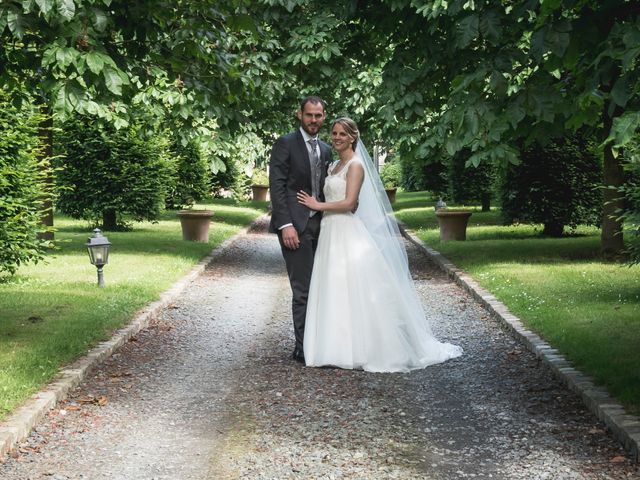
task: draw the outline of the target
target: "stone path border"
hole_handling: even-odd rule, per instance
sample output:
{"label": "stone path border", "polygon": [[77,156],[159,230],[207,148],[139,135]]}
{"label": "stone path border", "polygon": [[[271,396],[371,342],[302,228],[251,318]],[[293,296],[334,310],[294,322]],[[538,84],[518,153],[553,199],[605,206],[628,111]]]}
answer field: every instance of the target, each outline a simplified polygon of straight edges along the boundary
{"label": "stone path border", "polygon": [[161,294],[159,300],[153,302],[137,312],[129,324],[115,332],[111,339],[100,343],[86,354],[67,367],[62,369],[57,377],[40,391],[36,393],[20,407],[5,421],[0,422],[0,461],[15,448],[17,444],[25,440],[33,429],[44,416],[69,394],[75,387],[79,385],[91,370],[110,356],[119,348],[143,329],[147,328],[151,321],[165,308],[175,300],[191,281],[198,277],[215,258],[221,252],[250,230],[255,225],[262,221],[266,215],[262,216],[215,248],[169,289]]}
{"label": "stone path border", "polygon": [[627,414],[623,406],[608,394],[605,388],[596,386],[591,378],[575,369],[557,349],[553,348],[539,336],[525,328],[521,320],[510,312],[504,304],[499,301],[489,292],[483,288],[468,274],[456,266],[440,253],[424,243],[399,222],[401,234],[425,252],[441,270],[468,292],[506,327],[514,337],[520,341],[552,370],[558,378],[581,397],[589,410],[611,430],[614,436],[624,447],[635,462],[640,462],[640,417]]}

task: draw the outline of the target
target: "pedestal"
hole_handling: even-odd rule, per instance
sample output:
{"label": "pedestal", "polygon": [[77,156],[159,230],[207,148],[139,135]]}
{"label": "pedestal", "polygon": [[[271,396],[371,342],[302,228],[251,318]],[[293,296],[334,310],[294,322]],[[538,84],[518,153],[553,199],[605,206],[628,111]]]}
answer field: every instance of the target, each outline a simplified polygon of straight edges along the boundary
{"label": "pedestal", "polygon": [[260,185],[252,185],[252,197],[254,201],[266,201],[267,199],[267,195],[269,187],[268,186]]}
{"label": "pedestal", "polygon": [[214,212],[209,210],[180,210],[177,214],[180,220],[181,224],[183,240],[201,242],[208,242],[209,238],[209,229],[211,218],[214,214]]}
{"label": "pedestal", "polygon": [[385,188],[385,191],[389,200],[390,203],[394,203],[396,199],[396,196],[397,188]]}
{"label": "pedestal", "polygon": [[440,229],[440,241],[458,240],[461,241],[466,239],[466,231],[468,220],[472,213],[470,212],[461,211],[439,210],[436,215]]}

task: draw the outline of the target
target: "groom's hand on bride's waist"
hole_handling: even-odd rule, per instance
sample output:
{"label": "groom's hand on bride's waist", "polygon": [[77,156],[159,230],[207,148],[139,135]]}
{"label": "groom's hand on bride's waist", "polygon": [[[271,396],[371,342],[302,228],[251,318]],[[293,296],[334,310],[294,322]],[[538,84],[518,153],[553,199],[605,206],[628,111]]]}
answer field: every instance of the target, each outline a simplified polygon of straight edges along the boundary
{"label": "groom's hand on bride's waist", "polygon": [[283,244],[284,244],[286,248],[293,250],[297,249],[299,247],[300,243],[297,231],[294,226],[288,226],[283,228],[281,232]]}

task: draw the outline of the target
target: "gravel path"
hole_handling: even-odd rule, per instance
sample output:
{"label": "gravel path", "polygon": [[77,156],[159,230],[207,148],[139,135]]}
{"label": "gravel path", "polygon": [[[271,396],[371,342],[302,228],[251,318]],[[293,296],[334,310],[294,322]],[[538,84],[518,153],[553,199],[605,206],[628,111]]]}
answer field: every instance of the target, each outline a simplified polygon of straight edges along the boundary
{"label": "gravel path", "polygon": [[265,233],[266,224],[231,245],[176,303],[170,306],[159,319],[105,363],[22,444],[18,453],[0,467],[2,479],[160,479],[287,478],[430,479],[482,478],[505,479],[605,479],[640,478],[640,474],[624,456],[623,451],[584,408],[578,398],[562,386],[531,354],[507,335],[469,296],[439,273],[415,247],[408,245],[412,271],[437,336],[465,347],[464,357],[409,374],[374,374],[357,371],[305,368],[289,359],[293,344],[289,305],[290,292],[276,238]]}

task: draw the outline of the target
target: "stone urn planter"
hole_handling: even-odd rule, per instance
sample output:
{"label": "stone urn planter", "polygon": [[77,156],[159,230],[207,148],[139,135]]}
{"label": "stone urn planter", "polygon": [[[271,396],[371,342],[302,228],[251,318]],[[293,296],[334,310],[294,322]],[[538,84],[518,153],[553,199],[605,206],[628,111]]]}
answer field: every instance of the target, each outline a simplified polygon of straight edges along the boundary
{"label": "stone urn planter", "polygon": [[180,220],[183,240],[201,242],[208,242],[209,238],[209,228],[212,216],[214,215],[214,212],[209,210],[181,210],[176,213]]}
{"label": "stone urn planter", "polygon": [[394,203],[396,199],[396,196],[397,188],[393,187],[395,188],[385,188],[385,191],[389,200],[390,203]]}
{"label": "stone urn planter", "polygon": [[435,212],[440,229],[440,241],[459,240],[466,240],[466,231],[468,220],[472,213],[465,211],[452,211],[450,210],[442,209]]}
{"label": "stone urn planter", "polygon": [[252,197],[254,201],[266,201],[269,188],[267,185],[253,185],[251,186],[252,190]]}

